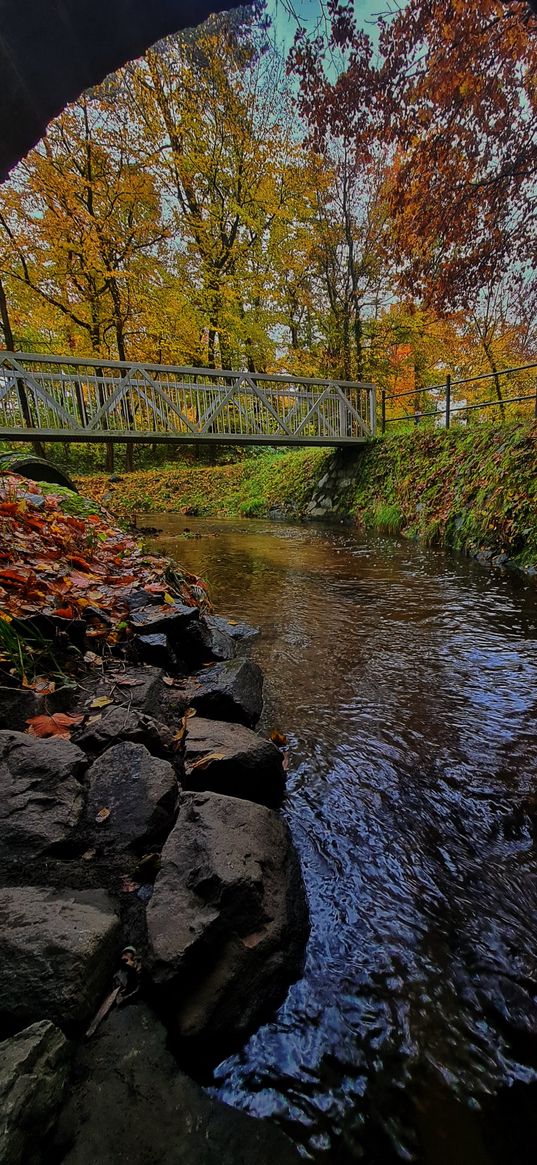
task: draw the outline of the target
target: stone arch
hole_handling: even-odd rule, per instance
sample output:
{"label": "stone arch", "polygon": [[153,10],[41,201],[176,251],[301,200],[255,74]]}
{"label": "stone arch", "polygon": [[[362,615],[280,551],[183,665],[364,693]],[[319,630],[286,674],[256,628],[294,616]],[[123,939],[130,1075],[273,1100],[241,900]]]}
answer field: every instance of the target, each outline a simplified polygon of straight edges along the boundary
{"label": "stone arch", "polygon": [[85,89],[96,84],[127,61],[141,55],[151,44],[168,34],[199,24],[213,12],[235,8],[252,0],[0,0],[0,181],[10,169],[40,138],[50,120]]}

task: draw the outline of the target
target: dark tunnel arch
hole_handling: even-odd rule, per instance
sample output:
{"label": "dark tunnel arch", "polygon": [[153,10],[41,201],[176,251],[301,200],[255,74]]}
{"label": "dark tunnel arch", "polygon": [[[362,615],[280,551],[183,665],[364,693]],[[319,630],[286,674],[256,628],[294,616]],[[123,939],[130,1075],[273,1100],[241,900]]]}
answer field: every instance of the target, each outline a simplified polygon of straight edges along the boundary
{"label": "dark tunnel arch", "polygon": [[0,181],[4,179],[11,168],[42,136],[48,123],[85,89],[97,84],[107,75],[131,59],[138,57],[151,45],[166,35],[203,22],[211,13],[243,6],[252,0],[0,0]]}

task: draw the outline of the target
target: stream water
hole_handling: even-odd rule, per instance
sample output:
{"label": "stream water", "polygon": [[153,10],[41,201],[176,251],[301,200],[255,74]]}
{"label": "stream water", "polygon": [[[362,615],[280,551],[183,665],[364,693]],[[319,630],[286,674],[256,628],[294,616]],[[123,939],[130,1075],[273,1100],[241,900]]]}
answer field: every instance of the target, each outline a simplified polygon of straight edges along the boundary
{"label": "stream water", "polygon": [[525,1165],[537,1161],[537,1065],[537,591],[521,579],[492,574],[462,558],[390,539],[363,539],[350,529],[276,525],[259,521],[215,523],[170,515],[143,516],[164,529],[154,544],[209,580],[216,609],[260,626],[263,634],[248,647],[265,672],[265,709],[260,729],[286,731],[291,744],[285,813],[301,858],[312,922],[303,978],[293,986],[278,1014],[215,1072],[215,1092],[228,1103],[277,1120],[309,1159],[332,1165],[390,1165],[401,1160],[434,1165]]}

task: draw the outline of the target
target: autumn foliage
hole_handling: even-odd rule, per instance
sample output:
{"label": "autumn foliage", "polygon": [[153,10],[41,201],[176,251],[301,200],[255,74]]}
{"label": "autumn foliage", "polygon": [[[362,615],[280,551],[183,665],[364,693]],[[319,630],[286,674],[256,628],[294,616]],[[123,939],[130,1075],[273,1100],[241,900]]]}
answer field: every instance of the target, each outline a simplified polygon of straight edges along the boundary
{"label": "autumn foliage", "polygon": [[324,0],[315,31],[299,28],[289,60],[285,62],[254,7],[213,17],[205,26],[161,42],[65,110],[0,191],[0,313],[6,346],[131,360],[366,379],[392,393],[401,381],[419,392],[451,373],[454,379],[533,360],[536,344],[535,226],[537,19],[524,0],[411,0],[367,24],[359,5],[342,0]]}
{"label": "autumn foliage", "polygon": [[[168,614],[176,601],[207,608],[208,600],[205,584],[200,579],[176,569],[171,576],[169,562],[160,556],[147,554],[134,539],[117,528],[105,512],[89,513],[82,517],[64,512],[65,498],[15,474],[0,478],[0,630],[13,624],[35,652],[36,639],[31,637],[36,625],[41,636],[43,626],[50,633],[69,629],[77,621],[81,621],[86,639],[95,651],[111,653],[130,636],[129,599],[135,591],[144,591],[154,604]],[[11,669],[12,655],[0,638],[0,669],[17,677],[26,686],[32,686],[41,694],[47,694],[50,684],[46,676],[29,677],[24,670]]]}

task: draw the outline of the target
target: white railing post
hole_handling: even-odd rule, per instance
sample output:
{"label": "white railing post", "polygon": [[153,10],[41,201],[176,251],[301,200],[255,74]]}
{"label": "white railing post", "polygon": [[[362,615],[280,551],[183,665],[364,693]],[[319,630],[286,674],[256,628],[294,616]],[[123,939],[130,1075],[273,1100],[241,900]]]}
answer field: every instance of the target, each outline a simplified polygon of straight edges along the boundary
{"label": "white railing post", "polygon": [[372,437],[376,435],[376,390],[373,385],[369,390],[369,403],[370,425],[370,432]]}

